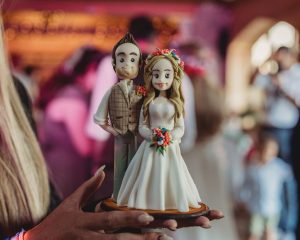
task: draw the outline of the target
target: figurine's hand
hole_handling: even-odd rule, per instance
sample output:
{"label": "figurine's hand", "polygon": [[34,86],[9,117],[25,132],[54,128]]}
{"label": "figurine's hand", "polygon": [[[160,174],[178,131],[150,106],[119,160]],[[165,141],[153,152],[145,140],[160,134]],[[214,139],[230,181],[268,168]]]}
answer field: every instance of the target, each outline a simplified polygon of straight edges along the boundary
{"label": "figurine's hand", "polygon": [[104,130],[114,135],[114,136],[118,136],[119,134],[113,127],[108,124],[104,124],[106,125],[100,125]]}
{"label": "figurine's hand", "polygon": [[83,211],[82,208],[90,198],[99,188],[105,176],[104,172],[100,170],[90,179],[83,184],[48,216],[38,225],[25,233],[24,240],[40,240],[42,239],[49,240],[53,239],[58,240],[72,239],[93,240],[97,240],[101,239],[106,240],[111,240],[115,239],[124,240],[146,240],[171,239],[159,233],[137,234],[124,233],[114,234],[108,234],[104,233],[104,230],[108,230],[126,227],[135,227],[139,226],[141,228],[148,225],[153,221],[153,218],[147,214],[141,211],[115,212],[98,212],[92,213]]}
{"label": "figurine's hand", "polygon": [[120,134],[116,131],[114,129],[111,133],[115,136],[114,137],[118,136]]}

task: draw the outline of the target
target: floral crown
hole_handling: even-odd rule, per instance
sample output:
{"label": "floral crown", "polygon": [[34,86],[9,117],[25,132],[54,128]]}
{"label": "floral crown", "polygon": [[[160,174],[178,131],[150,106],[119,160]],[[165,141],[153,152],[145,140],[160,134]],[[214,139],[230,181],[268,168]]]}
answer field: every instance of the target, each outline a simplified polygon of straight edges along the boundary
{"label": "floral crown", "polygon": [[153,58],[153,57],[158,56],[162,56],[160,55],[167,56],[171,56],[178,64],[181,69],[184,70],[184,63],[176,53],[175,54],[176,50],[174,49],[161,49],[157,48],[157,50],[153,52],[147,57],[146,62]]}

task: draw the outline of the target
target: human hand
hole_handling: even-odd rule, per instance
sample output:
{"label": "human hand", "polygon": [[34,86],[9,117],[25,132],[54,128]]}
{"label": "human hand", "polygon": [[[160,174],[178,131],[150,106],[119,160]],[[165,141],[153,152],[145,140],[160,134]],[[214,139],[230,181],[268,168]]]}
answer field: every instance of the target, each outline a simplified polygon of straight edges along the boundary
{"label": "human hand", "polygon": [[153,217],[141,211],[115,212],[94,212],[96,213],[84,212],[82,209],[91,197],[100,187],[104,179],[105,175],[102,168],[100,168],[93,177],[84,183],[71,195],[67,198],[48,216],[38,225],[25,233],[24,240],[64,240],[68,239],[95,240],[112,240],[116,239],[123,240],[163,240],[172,239],[165,235],[158,233],[136,234],[127,233],[111,234],[107,234],[103,231],[119,228],[128,227],[138,227],[142,228],[148,225],[153,221]]}
{"label": "human hand", "polygon": [[211,228],[211,221],[216,220],[218,220],[224,218],[224,216],[222,212],[218,210],[209,210],[208,214],[204,215],[206,216],[201,216],[192,221],[184,223],[181,223],[179,226],[179,228],[186,227],[198,226],[204,228]]}
{"label": "human hand", "polygon": [[177,220],[177,221],[172,219],[168,220],[155,220],[154,222],[150,223],[150,227],[152,228],[161,227],[159,228],[164,227],[174,231],[181,228],[188,227],[201,227],[207,229],[207,228],[211,228],[211,221],[216,220],[222,219],[224,216],[222,212],[218,210],[209,210],[209,211],[206,215],[198,217],[199,218],[191,219]]}

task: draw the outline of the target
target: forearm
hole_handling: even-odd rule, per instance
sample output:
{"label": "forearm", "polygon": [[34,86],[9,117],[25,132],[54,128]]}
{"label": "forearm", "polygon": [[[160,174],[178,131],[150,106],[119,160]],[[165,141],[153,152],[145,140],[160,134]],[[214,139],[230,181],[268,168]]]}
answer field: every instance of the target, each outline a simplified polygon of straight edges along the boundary
{"label": "forearm", "polygon": [[112,133],[111,131],[111,127],[109,123],[109,119],[108,104],[111,91],[110,89],[105,95],[100,103],[96,112],[93,117],[94,122],[98,125],[102,127],[104,130],[109,132]]}
{"label": "forearm", "polygon": [[142,107],[140,114],[139,123],[139,132],[142,137],[146,140],[151,141],[152,139],[153,133],[149,126],[149,125],[148,121],[145,121],[143,111],[144,111]]}
{"label": "forearm", "polygon": [[171,135],[174,140],[179,140],[183,137],[184,133],[184,120],[182,116],[181,118],[177,119],[177,123],[176,121],[174,128],[171,132]]}
{"label": "forearm", "polygon": [[273,81],[278,90],[283,97],[287,99],[287,100],[298,108],[300,108],[300,104],[295,97],[291,93],[291,89],[286,89],[281,80],[278,76],[273,76]]}
{"label": "forearm", "polygon": [[282,94],[287,100],[298,108],[300,108],[300,103],[296,101],[296,99],[289,95],[284,89],[280,88],[279,89]]}
{"label": "forearm", "polygon": [[153,135],[152,131],[148,126],[144,125],[140,125],[139,128],[139,132],[142,137],[147,140],[150,141],[152,140],[152,135]]}

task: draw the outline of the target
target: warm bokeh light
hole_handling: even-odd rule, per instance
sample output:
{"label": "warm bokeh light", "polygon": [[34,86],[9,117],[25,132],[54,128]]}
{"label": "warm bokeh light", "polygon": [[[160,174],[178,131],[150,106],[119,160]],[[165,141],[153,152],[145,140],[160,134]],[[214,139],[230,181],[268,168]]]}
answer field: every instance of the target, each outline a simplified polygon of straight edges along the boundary
{"label": "warm bokeh light", "polygon": [[[129,20],[131,16],[125,13],[122,15],[90,13],[84,12],[50,11],[21,10],[6,13],[4,19],[6,38],[10,53],[16,54],[22,56],[22,61],[24,65],[32,65],[36,66],[41,70],[40,81],[45,80],[57,66],[69,55],[74,51],[84,45],[90,45],[95,46],[107,53],[110,52],[114,44],[127,30]],[[169,13],[164,16],[153,16],[153,21],[156,29],[159,34],[158,39],[162,45],[161,47],[168,45],[172,37],[177,33],[179,24],[184,15],[177,15],[174,13]]]}
{"label": "warm bokeh light", "polygon": [[271,45],[267,34],[264,34],[256,41],[252,47],[251,52],[251,62],[253,66],[257,67],[262,65],[270,56],[272,52],[272,47]]}
{"label": "warm bokeh light", "polygon": [[297,32],[293,26],[286,22],[281,21],[281,22],[278,23],[269,30],[268,34],[270,42],[272,45],[273,49],[276,49],[280,47],[280,46],[295,47],[297,38]]}
{"label": "warm bokeh light", "polygon": [[[282,46],[290,47],[297,49],[297,44],[298,34],[294,27],[286,22],[281,21],[276,24],[271,28],[269,29],[267,33],[263,34],[253,45],[251,51],[251,62],[254,67],[261,67],[270,57],[273,51],[277,49]],[[264,71],[262,69],[262,74]]]}
{"label": "warm bokeh light", "polygon": [[293,26],[286,22],[280,21],[275,23],[273,19],[265,18],[257,18],[250,23],[231,43],[229,47],[227,59],[227,70],[226,74],[227,84],[227,99],[230,109],[235,112],[242,112],[253,105],[257,105],[257,103],[252,103],[253,98],[249,98],[249,85],[253,76],[257,70],[263,74],[275,72],[278,66],[271,61],[267,61],[276,49],[281,46],[286,46],[298,49],[298,42],[299,34]]}

